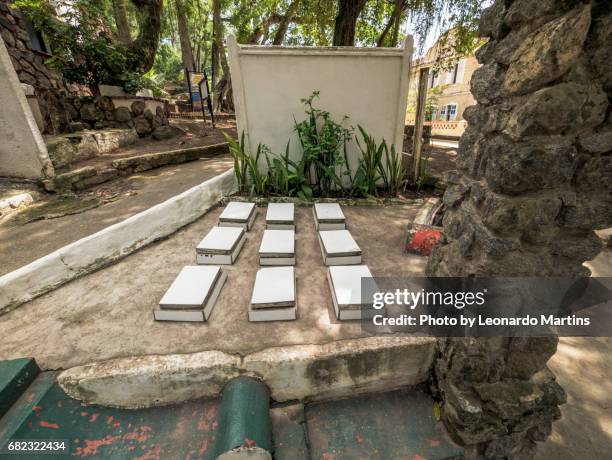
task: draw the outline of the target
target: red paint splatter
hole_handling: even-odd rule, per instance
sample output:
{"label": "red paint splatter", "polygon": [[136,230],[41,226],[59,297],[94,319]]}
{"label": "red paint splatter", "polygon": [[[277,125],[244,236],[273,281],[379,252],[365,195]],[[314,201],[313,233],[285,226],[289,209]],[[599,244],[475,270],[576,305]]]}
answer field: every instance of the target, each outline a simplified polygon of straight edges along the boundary
{"label": "red paint splatter", "polygon": [[323,460],[333,460],[334,458],[332,454],[328,453],[324,453],[322,454]]}
{"label": "red paint splatter", "polygon": [[364,440],[364,438],[362,436],[358,435],[356,435],[356,439],[357,443],[362,444]]}
{"label": "red paint splatter", "polygon": [[245,438],[243,442],[243,447],[249,447],[247,448],[253,447],[257,445],[255,441],[249,438]]}
{"label": "red paint splatter", "polygon": [[92,423],[94,423],[97,419],[99,415],[98,413],[93,413],[95,414],[91,414],[93,415],[91,416],[89,421]]}
{"label": "red paint splatter", "polygon": [[426,459],[418,454],[415,454],[412,459],[413,460],[426,460]]}
{"label": "red paint splatter", "polygon": [[74,455],[84,457],[91,455],[97,455],[99,447],[110,445],[121,437],[117,436],[112,436],[108,435],[102,439],[96,440],[85,440],[85,448],[77,447],[74,452]]}
{"label": "red paint splatter", "polygon": [[440,441],[435,439],[427,439],[428,444],[429,442],[430,447],[438,447],[440,445]]}
{"label": "red paint splatter", "polygon": [[88,416],[88,413],[86,412],[81,412],[80,415],[84,417]]}
{"label": "red paint splatter", "polygon": [[32,407],[33,412],[34,411],[38,411],[42,410],[42,407],[37,405],[36,405]]}
{"label": "red paint splatter", "polygon": [[58,429],[59,427],[59,425],[55,423],[49,423],[45,421],[40,421],[39,424],[42,427],[47,428]]}
{"label": "red paint splatter", "polygon": [[156,460],[161,459],[161,447],[157,445],[155,445],[152,450],[139,457],[134,457],[134,459],[132,460]]}

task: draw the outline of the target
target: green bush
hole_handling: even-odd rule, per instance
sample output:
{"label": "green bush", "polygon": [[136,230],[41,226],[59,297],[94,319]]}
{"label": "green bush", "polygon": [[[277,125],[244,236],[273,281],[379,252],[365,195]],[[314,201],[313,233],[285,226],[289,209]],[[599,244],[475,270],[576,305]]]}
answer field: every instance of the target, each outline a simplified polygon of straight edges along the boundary
{"label": "green bush", "polygon": [[[290,142],[288,140],[284,154],[273,154],[267,146],[259,144],[254,155],[249,152],[245,142],[244,131],[238,142],[226,134],[230,152],[234,159],[234,166],[239,192],[254,195],[272,195],[295,196],[306,201],[314,196],[328,197],[332,195],[355,196],[377,196],[381,188],[387,193],[394,195],[403,187],[406,179],[406,172],[400,155],[392,144],[390,148],[384,139],[378,145],[372,136],[362,127],[358,126],[362,141],[356,140],[361,152],[361,157],[354,176],[350,172],[347,155],[347,143],[352,139],[353,131],[332,119],[329,113],[314,107],[312,102],[320,94],[316,91],[308,98],[302,100],[306,107],[307,119],[298,123],[294,118],[294,124],[303,152],[299,161],[290,160]],[[264,161],[267,171],[262,172]]]}

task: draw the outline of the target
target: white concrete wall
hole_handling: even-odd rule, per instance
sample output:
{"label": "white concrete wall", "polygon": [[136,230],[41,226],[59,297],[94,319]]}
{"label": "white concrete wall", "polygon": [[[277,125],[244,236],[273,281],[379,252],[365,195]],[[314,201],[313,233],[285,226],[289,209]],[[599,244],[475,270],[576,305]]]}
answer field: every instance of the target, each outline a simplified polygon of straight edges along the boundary
{"label": "white concrete wall", "polygon": [[[317,48],[303,47],[299,48],[244,45],[238,45],[235,38],[231,35],[228,40],[230,69],[232,77],[233,92],[239,136],[244,130],[251,153],[256,151],[258,143],[267,144],[274,153],[284,153],[287,142],[291,137],[291,156],[295,159],[300,157],[301,149],[294,128],[293,117],[299,122],[305,118],[304,109],[301,99],[308,97],[315,90],[320,91],[320,99],[316,101],[316,107],[330,112],[336,121],[341,121],[346,114],[350,119],[349,123],[356,128],[360,125],[380,142],[383,138],[401,151],[412,51],[412,36],[407,38],[403,48],[362,48],[340,47]],[[349,159],[352,169],[356,167],[359,156],[357,145],[352,142],[349,148]]]}
{"label": "white concrete wall", "polygon": [[48,156],[45,144],[38,128],[36,121],[17,76],[3,40],[0,36],[0,176],[36,179],[45,176],[53,175],[53,168]]}

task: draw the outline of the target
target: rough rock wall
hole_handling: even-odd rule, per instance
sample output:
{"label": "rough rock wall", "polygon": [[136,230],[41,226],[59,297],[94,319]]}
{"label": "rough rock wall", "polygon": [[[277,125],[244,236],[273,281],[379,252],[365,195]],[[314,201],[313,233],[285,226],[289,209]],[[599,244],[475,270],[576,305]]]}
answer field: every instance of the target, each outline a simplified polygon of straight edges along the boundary
{"label": "rough rock wall", "polygon": [[130,107],[122,106],[116,107],[112,98],[103,96],[95,97],[66,96],[64,100],[64,105],[72,121],[70,125],[71,131],[80,131],[84,129],[103,129],[112,128],[135,129],[139,136],[143,137],[154,132],[160,127],[169,125],[168,112],[165,104],[157,106],[155,111],[147,108],[144,100],[137,100],[131,103]]}
{"label": "rough rock wall", "polygon": [[[612,2],[564,0],[498,0],[483,14],[480,32],[490,41],[476,52],[481,66],[473,75],[470,88],[478,103],[463,113],[469,125],[459,144],[459,168],[443,198],[448,210],[444,218],[444,239],[429,259],[428,274],[434,276],[500,275],[511,276],[578,276],[590,273],[581,263],[594,257],[603,246],[592,230],[612,226],[612,123],[610,101],[612,94]],[[443,418],[453,437],[466,446],[469,458],[532,458],[536,441],[543,441],[550,433],[552,421],[560,416],[558,405],[565,401],[564,393],[545,364],[558,346],[556,339],[540,338],[522,339],[493,338],[441,340],[435,370],[437,389],[444,400]]]}
{"label": "rough rock wall", "polygon": [[5,43],[14,67],[20,81],[33,86],[45,125],[45,134],[55,134],[66,130],[68,123],[67,114],[62,105],[62,97],[66,90],[65,84],[61,76],[47,67],[44,62],[48,56],[31,48],[30,40],[23,17],[10,6],[11,1],[2,1],[0,5],[0,34]]}

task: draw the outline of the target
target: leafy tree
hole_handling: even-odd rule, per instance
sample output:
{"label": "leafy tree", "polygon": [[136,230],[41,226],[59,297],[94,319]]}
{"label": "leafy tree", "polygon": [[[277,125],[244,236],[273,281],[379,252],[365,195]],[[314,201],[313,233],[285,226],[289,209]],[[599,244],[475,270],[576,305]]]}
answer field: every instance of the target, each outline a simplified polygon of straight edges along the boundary
{"label": "leafy tree", "polygon": [[93,94],[99,94],[99,84],[108,84],[119,85],[132,89],[142,86],[141,76],[152,68],[160,37],[162,0],[130,0],[137,16],[139,27],[138,33],[133,40],[125,34],[125,29],[118,33],[125,25],[120,21],[117,27],[112,19],[111,6],[107,1],[83,0],[56,0],[54,3],[57,10],[44,0],[17,0],[14,5],[30,18],[39,30],[43,30],[50,42],[54,54],[46,63],[59,71],[68,81],[88,86]]}

